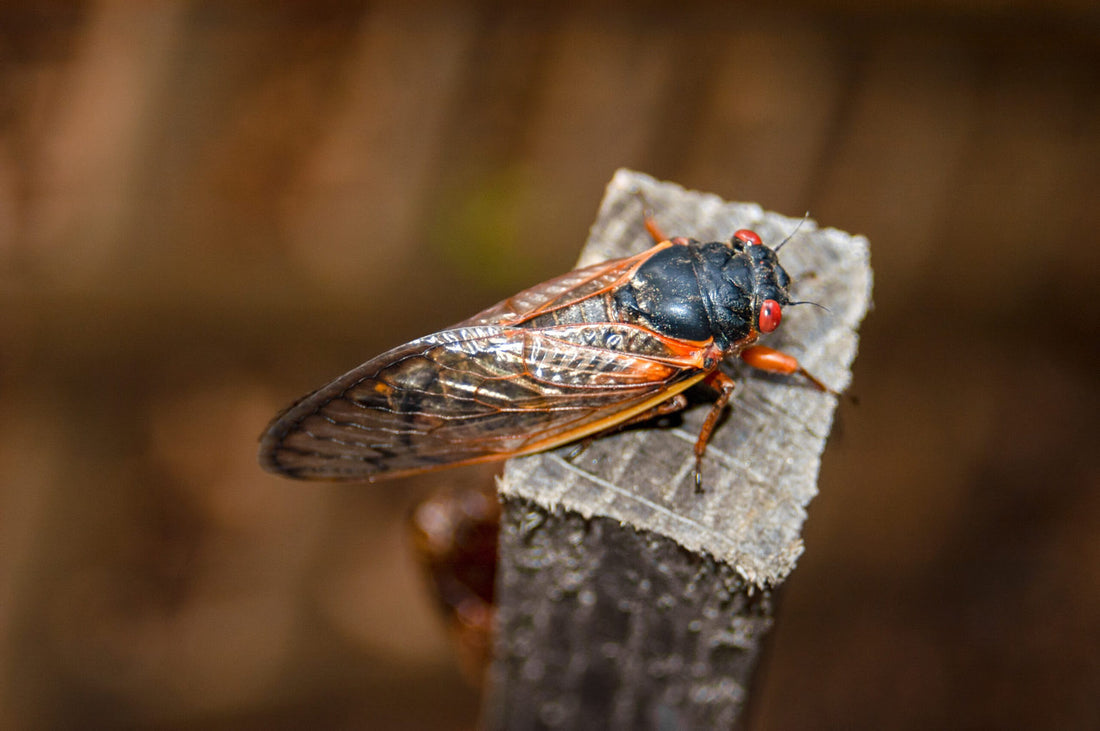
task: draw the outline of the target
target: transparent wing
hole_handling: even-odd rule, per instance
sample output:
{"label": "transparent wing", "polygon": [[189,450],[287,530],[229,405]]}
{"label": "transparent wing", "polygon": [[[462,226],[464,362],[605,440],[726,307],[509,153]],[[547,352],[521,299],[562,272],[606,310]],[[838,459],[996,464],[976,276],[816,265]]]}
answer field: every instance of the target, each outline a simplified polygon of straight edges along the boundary
{"label": "transparent wing", "polygon": [[706,347],[668,339],[642,327],[620,323],[599,323],[540,328],[475,325],[442,331],[397,348],[365,363],[295,404],[273,422],[261,439],[260,462],[271,471],[302,478],[345,480],[373,480],[543,450],[612,426],[674,395],[702,377]]}
{"label": "transparent wing", "polygon": [[495,324],[514,324],[557,309],[563,309],[603,292],[612,290],[627,280],[638,266],[658,251],[672,244],[661,244],[635,256],[602,262],[570,272],[527,289],[459,323],[454,327]]}

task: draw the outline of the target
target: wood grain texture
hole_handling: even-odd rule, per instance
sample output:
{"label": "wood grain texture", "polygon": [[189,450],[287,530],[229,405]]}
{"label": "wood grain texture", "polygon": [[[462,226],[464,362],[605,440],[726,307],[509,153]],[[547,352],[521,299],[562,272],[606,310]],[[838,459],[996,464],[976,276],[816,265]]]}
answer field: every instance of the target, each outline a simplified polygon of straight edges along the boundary
{"label": "wood grain texture", "polygon": [[[508,462],[500,484],[503,501],[497,654],[485,716],[488,728],[713,728],[733,725],[743,707],[762,637],[771,624],[771,590],[789,574],[803,549],[800,535],[837,400],[795,379],[765,376],[733,362],[728,369],[739,383],[727,421],[714,433],[704,461],[704,493],[694,492],[692,447],[708,407],[705,401],[688,410],[678,425],[631,430],[596,440],[577,456],[571,447]],[[805,367],[839,392],[848,385],[858,342],[856,329],[870,306],[871,278],[868,241],[806,221],[782,250],[780,260],[793,279],[792,298],[823,304],[829,311],[807,305],[787,308],[782,326],[763,342],[796,355]],[[766,212],[755,204],[734,204],[628,171],[618,171],[609,187],[579,264],[636,253],[652,245],[643,227],[641,190],[666,234],[725,241],[738,228],[751,228],[773,247],[798,228],[800,220]]]}

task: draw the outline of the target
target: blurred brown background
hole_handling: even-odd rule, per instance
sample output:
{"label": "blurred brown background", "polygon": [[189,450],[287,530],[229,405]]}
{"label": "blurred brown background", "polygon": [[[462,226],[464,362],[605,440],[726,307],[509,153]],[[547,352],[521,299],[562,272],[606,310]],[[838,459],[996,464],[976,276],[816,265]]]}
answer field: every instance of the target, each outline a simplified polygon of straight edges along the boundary
{"label": "blurred brown background", "polygon": [[0,21],[0,727],[471,728],[477,709],[406,549],[403,515],[434,484],[484,481],[486,470],[469,469],[373,487],[296,484],[261,473],[254,460],[257,435],[280,406],[377,352],[460,319],[514,291],[571,267],[610,175],[621,166],[870,236],[876,273],[876,310],[865,324],[853,390],[861,404],[842,408],[806,533],[807,551],[787,588],[770,664],[759,679],[752,728],[1100,728],[1100,473],[1096,429],[1100,243],[1100,16],[1093,2],[788,2],[769,10],[715,3],[317,2],[180,2],[51,2],[2,5]]}

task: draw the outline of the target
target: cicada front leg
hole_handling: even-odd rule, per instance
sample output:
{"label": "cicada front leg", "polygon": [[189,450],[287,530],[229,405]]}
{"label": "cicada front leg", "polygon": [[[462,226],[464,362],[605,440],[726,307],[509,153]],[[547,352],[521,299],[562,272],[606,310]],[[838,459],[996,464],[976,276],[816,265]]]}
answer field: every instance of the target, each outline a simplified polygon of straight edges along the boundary
{"label": "cicada front leg", "polygon": [[799,374],[819,390],[832,395],[840,395],[836,391],[830,388],[804,368],[795,357],[783,352],[764,346],[755,345],[744,349],[740,354],[740,358],[754,368],[772,373],[787,375]]}

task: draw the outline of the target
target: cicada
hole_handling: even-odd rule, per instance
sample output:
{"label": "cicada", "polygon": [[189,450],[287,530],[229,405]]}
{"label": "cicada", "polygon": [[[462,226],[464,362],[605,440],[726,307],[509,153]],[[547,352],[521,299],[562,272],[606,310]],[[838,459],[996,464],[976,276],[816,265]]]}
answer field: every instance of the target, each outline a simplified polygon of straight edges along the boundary
{"label": "cicada", "polygon": [[790,279],[773,251],[753,230],[737,230],[729,241],[704,243],[684,237],[667,239],[647,213],[646,228],[658,243],[643,253],[578,269],[523,291],[452,327],[420,338],[375,357],[298,401],[275,418],[261,438],[260,463],[269,471],[296,478],[375,481],[538,452],[681,409],[688,403],[683,391],[701,382],[714,388],[718,394],[695,443],[697,485],[706,444],[734,389],[734,381],[718,368],[723,359],[736,355],[757,369],[784,374],[801,374],[816,388],[829,391],[790,355],[756,344],[759,336],[776,331],[789,300]]}

